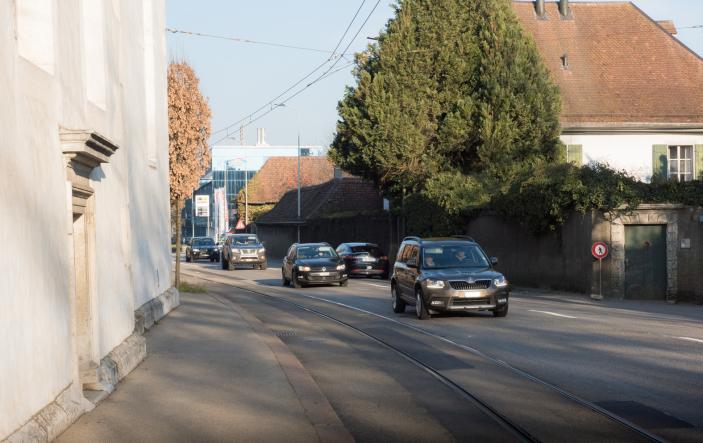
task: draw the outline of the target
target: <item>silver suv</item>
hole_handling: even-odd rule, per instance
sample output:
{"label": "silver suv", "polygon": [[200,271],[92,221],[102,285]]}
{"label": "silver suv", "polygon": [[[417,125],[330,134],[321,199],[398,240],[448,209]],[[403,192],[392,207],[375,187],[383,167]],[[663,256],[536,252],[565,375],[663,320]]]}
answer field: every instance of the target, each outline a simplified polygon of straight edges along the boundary
{"label": "silver suv", "polygon": [[231,270],[235,269],[236,265],[244,264],[251,265],[258,269],[263,270],[267,268],[267,260],[265,247],[255,234],[233,234],[228,236],[222,248],[221,259],[222,269]]}
{"label": "silver suv", "polygon": [[489,259],[481,247],[472,239],[466,235],[447,238],[436,238],[422,239],[418,237],[406,237],[400,247],[391,278],[392,307],[395,313],[405,312],[406,305],[414,306],[418,319],[426,319],[437,312],[466,311],[491,311],[495,317],[503,317],[507,316],[510,293],[510,286],[505,277],[494,269],[498,262],[496,258]]}

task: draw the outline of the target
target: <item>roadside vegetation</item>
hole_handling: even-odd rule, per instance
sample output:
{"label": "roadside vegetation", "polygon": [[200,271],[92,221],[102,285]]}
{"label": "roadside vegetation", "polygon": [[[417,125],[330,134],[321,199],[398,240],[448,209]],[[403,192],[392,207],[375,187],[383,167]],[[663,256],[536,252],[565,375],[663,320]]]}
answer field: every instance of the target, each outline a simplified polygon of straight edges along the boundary
{"label": "roadside vegetation", "polygon": [[183,292],[197,294],[207,293],[207,289],[204,285],[192,283],[187,281],[181,281],[178,287],[179,292]]}
{"label": "roadside vegetation", "polygon": [[189,197],[198,185],[200,177],[210,168],[211,156],[208,140],[211,130],[211,113],[208,103],[199,90],[199,80],[191,67],[185,62],[171,62],[167,71],[168,90],[169,148],[169,175],[171,208],[175,213],[172,217],[176,234],[176,255],[175,286],[180,288],[181,218],[181,213],[185,199]]}
{"label": "roadside vegetation", "polygon": [[535,233],[557,230],[573,211],[628,209],[642,202],[675,202],[703,205],[703,187],[700,181],[689,184],[664,183],[642,184],[626,174],[601,165],[579,167],[566,163],[564,147],[560,140],[560,100],[558,88],[552,81],[532,39],[523,32],[508,0],[400,0],[395,16],[375,43],[356,57],[356,86],[348,88],[338,107],[340,118],[329,156],[344,170],[374,181],[408,222],[406,231],[424,235],[462,232],[466,219],[487,208],[523,224]]}

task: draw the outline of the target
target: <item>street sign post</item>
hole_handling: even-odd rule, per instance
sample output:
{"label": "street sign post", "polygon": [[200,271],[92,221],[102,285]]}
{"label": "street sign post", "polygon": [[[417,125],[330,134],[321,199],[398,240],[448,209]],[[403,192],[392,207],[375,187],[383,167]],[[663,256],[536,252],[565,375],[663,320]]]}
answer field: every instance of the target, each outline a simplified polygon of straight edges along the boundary
{"label": "street sign post", "polygon": [[596,258],[599,262],[599,297],[602,298],[602,260],[607,256],[609,251],[606,243],[602,242],[594,242],[591,248],[591,252],[594,258]]}

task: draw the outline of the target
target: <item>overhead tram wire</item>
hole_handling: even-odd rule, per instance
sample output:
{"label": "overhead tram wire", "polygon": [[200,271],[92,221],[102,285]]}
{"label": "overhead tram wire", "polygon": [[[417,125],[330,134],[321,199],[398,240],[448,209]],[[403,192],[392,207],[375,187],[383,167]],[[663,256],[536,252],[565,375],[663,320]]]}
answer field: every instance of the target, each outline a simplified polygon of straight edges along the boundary
{"label": "overhead tram wire", "polygon": [[218,35],[192,31],[189,31],[166,27],[165,31],[175,34],[179,34],[209,38],[233,41],[235,42],[260,45],[276,47],[299,50],[330,54],[334,54],[334,52],[328,50],[279,43],[253,40],[251,39]]}
{"label": "overhead tram wire", "polygon": [[[266,116],[275,110],[281,105],[295,97],[306,90],[310,86],[313,84],[311,83],[284,100],[283,102],[278,104],[265,112],[247,122],[246,124],[242,125],[243,128],[257,121]],[[342,66],[326,74],[324,77],[316,79],[316,82],[322,80],[331,76],[338,72],[339,72],[354,65],[353,62]],[[210,145],[214,146],[230,137],[229,133],[223,137],[217,140]]]}
{"label": "overhead tram wire", "polygon": [[[246,127],[258,120],[269,114],[279,107],[285,104],[313,85],[327,77],[354,64],[353,62],[343,66],[343,67],[333,71],[334,66],[339,62],[339,57],[327,70],[304,87],[285,99],[273,106],[276,99],[273,100],[263,107],[260,110],[267,106],[272,106],[269,110],[240,126],[242,127]],[[377,8],[381,1],[382,0],[378,0],[345,48],[341,53],[345,53],[351,46],[361,32],[368,21]],[[213,145],[230,137],[228,133],[226,136],[216,141]],[[245,119],[239,121],[238,124]],[[217,132],[222,132],[221,130]]]}
{"label": "overhead tram wire", "polygon": [[[249,119],[250,121],[258,113],[267,107],[271,106],[280,98],[302,83],[333,60],[337,54],[337,50],[344,40],[351,27],[355,21],[366,2],[366,0],[362,0],[362,1],[348,25],[332,51],[331,55],[322,63],[316,67],[310,72],[285,90],[251,113],[244,117],[230,124],[223,128],[212,133],[212,135],[218,134],[226,131],[228,138],[230,129]],[[339,58],[341,58],[346,50],[337,55],[337,64]],[[368,16],[364,23],[368,20]]]}

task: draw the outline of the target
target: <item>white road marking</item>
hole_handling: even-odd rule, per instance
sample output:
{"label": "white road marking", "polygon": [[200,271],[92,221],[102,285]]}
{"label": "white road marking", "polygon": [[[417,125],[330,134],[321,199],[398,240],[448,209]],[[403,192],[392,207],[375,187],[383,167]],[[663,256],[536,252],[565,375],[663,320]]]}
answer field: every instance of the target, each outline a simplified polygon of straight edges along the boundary
{"label": "white road marking", "polygon": [[529,310],[529,312],[533,312],[545,314],[554,316],[559,317],[573,319],[577,319],[578,317],[571,316],[557,313],[548,311],[534,310]]}
{"label": "white road marking", "polygon": [[692,342],[703,343],[703,339],[699,339],[688,337],[675,337],[681,340],[690,341]]}
{"label": "white road marking", "polygon": [[364,282],[363,284],[371,286],[373,286],[385,289],[390,289],[390,286],[386,285],[375,284],[375,283]]}

